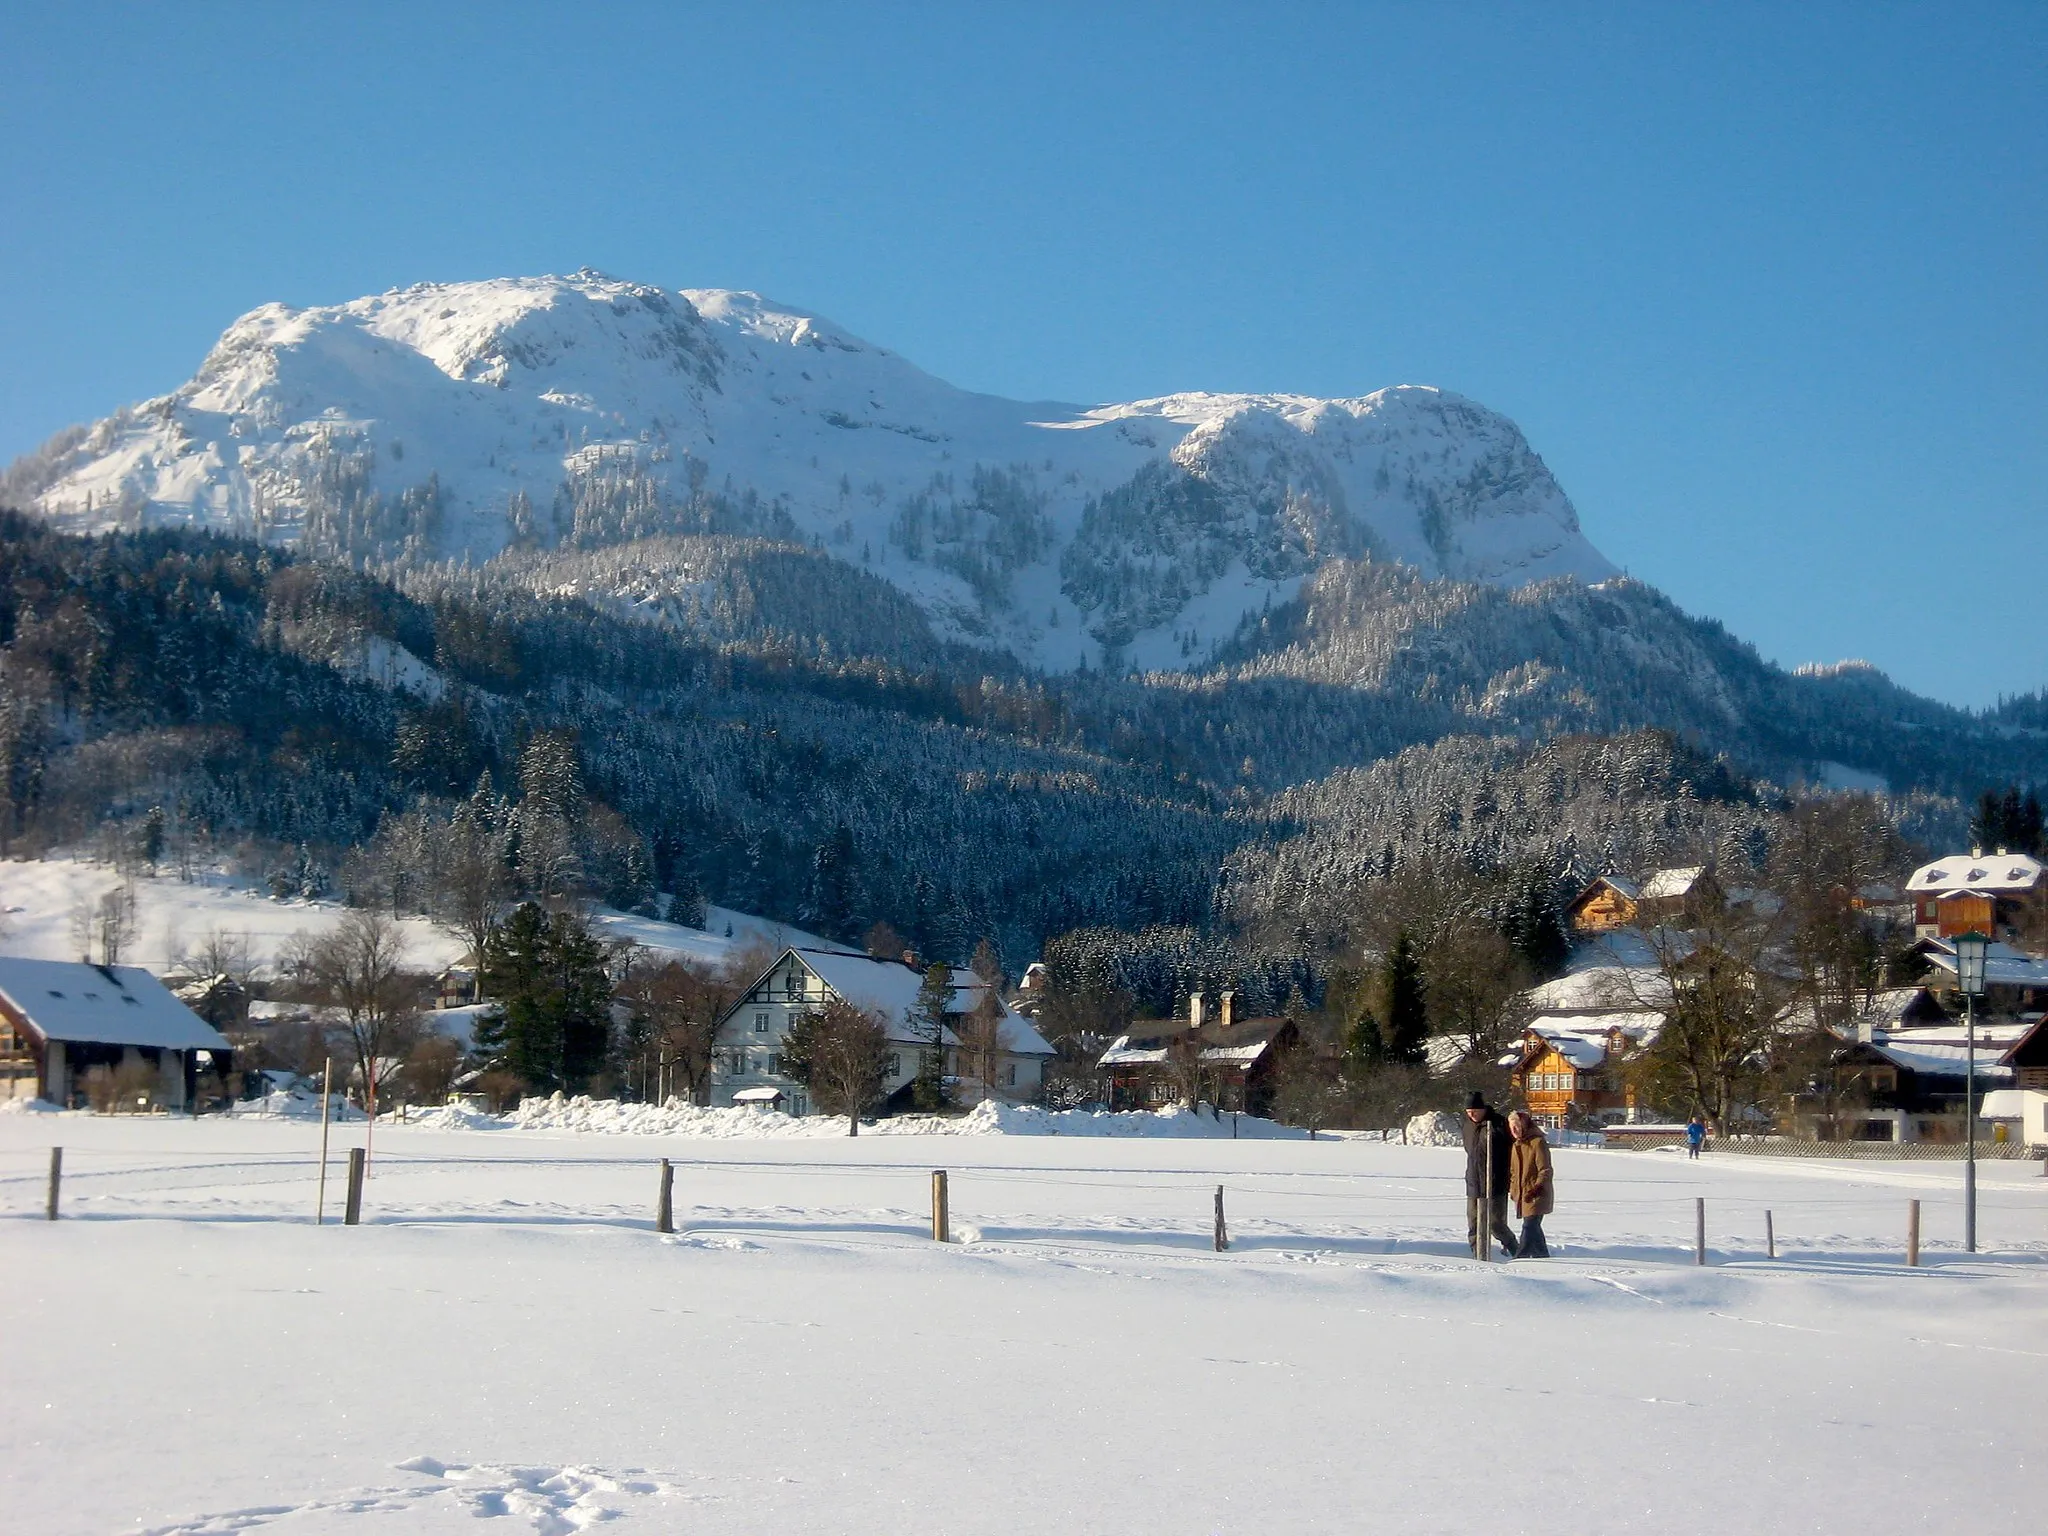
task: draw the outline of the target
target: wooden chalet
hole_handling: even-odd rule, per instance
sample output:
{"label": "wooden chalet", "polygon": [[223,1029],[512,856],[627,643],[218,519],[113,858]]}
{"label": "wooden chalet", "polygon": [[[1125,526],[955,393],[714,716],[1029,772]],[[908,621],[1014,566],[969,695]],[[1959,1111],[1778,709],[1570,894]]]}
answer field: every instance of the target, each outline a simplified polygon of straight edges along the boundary
{"label": "wooden chalet", "polygon": [[1969,854],[1948,856],[1917,868],[1906,884],[1906,893],[1912,904],[1916,937],[1946,939],[1973,932],[2023,948],[2048,945],[2048,866],[2028,855],[1972,850]]}
{"label": "wooden chalet", "polygon": [[1552,1128],[1567,1128],[1590,1120],[1608,1123],[1634,1120],[1639,1109],[1634,1086],[1623,1069],[1626,1060],[1652,1040],[1664,1021],[1661,1012],[1641,1010],[1577,1014],[1542,1014],[1528,1022],[1518,1048],[1502,1062],[1510,1069],[1510,1089],[1540,1122]]}
{"label": "wooden chalet", "polygon": [[1205,1018],[1202,997],[1191,998],[1189,1018],[1142,1025],[1112,1043],[1097,1062],[1107,1079],[1109,1107],[1113,1110],[1152,1110],[1176,1103],[1205,1100],[1221,1111],[1269,1116],[1276,1090],[1278,1065],[1300,1042],[1299,1028],[1290,1017],[1235,1018],[1233,992],[1225,990],[1217,1017]]}
{"label": "wooden chalet", "polygon": [[1632,925],[1637,921],[1641,891],[1636,883],[1615,875],[1603,875],[1595,878],[1567,908],[1566,917],[1572,931],[1587,934],[1609,933]]}

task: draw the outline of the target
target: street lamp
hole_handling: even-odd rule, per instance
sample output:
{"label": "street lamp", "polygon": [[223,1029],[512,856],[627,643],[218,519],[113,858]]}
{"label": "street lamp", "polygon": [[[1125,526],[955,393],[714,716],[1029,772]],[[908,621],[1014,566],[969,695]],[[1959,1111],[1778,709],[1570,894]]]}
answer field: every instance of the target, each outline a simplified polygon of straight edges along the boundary
{"label": "street lamp", "polygon": [[1966,1082],[1965,1111],[1967,1140],[1964,1179],[1965,1209],[1965,1245],[1967,1253],[1976,1253],[1976,1164],[1975,1001],[1984,994],[1985,961],[1989,940],[1982,934],[1972,932],[1954,937],[1958,983],[1966,1004]]}

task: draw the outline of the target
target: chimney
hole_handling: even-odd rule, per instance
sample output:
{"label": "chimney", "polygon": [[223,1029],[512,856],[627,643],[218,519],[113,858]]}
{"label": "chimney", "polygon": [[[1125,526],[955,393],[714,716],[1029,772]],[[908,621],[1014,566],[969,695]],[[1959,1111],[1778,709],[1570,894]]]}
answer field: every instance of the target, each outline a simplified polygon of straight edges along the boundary
{"label": "chimney", "polygon": [[1232,1027],[1234,1016],[1234,990],[1225,988],[1221,994],[1219,1026],[1226,1031]]}
{"label": "chimney", "polygon": [[1191,1029],[1198,1030],[1202,1027],[1204,1016],[1204,995],[1198,991],[1191,995],[1189,1002],[1189,1017]]}

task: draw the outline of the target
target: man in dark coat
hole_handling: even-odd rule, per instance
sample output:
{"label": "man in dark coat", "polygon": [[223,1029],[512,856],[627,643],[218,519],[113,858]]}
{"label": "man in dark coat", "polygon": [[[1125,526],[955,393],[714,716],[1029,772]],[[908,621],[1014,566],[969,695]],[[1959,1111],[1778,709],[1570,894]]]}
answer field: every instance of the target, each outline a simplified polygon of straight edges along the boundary
{"label": "man in dark coat", "polygon": [[1481,1211],[1483,1205],[1491,1225],[1493,1242],[1509,1259],[1515,1257],[1518,1247],[1507,1217],[1512,1139],[1507,1121],[1489,1106],[1481,1092],[1473,1091],[1467,1104],[1463,1134],[1466,1157],[1466,1187],[1468,1218],[1468,1239],[1474,1258],[1479,1256]]}

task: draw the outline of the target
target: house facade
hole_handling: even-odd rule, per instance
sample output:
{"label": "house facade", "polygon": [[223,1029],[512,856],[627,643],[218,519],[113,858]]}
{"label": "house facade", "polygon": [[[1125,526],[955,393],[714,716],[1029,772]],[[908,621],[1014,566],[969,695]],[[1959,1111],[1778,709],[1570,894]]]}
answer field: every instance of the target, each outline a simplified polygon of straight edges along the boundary
{"label": "house facade", "polygon": [[1952,855],[1918,867],[1905,885],[1912,906],[1916,938],[1948,939],[1973,931],[2024,949],[2037,949],[2048,942],[2048,866],[2028,855],[1973,850],[1968,854]]}
{"label": "house facade", "polygon": [[1502,1063],[1509,1068],[1511,1090],[1538,1120],[1549,1128],[1565,1128],[1590,1120],[1611,1124],[1636,1120],[1639,1108],[1635,1088],[1623,1068],[1627,1060],[1654,1038],[1663,1023],[1663,1013],[1640,1009],[1577,1013],[1540,1013],[1527,1023],[1519,1047]]}
{"label": "house facade", "polygon": [[[794,1021],[837,998],[881,1019],[887,1040],[883,1093],[892,1108],[904,1108],[924,1052],[933,1047],[916,1009],[924,974],[908,963],[841,951],[789,948],[719,1017],[713,1039],[709,1100],[715,1107],[742,1104],[771,1105],[798,1117],[815,1111],[808,1090],[782,1070],[781,1045]],[[992,1097],[1010,1103],[1029,1102],[1041,1091],[1044,1063],[1055,1053],[1024,1017],[1000,1003],[1005,1049],[993,1066],[994,1083],[959,1083],[962,1098]],[[946,1075],[958,1080],[961,1065],[958,1039],[950,1026],[981,1005],[991,989],[971,970],[951,967],[952,993],[939,1043]]]}
{"label": "house facade", "polygon": [[33,1085],[33,1096],[64,1107],[84,1107],[100,1073],[152,1107],[181,1111],[192,1101],[201,1053],[225,1066],[231,1054],[230,1042],[148,972],[140,968],[0,957],[0,1069],[12,1093]]}
{"label": "house facade", "polygon": [[1288,1017],[1235,1018],[1233,991],[1225,990],[1216,1017],[1207,1017],[1201,995],[1191,998],[1188,1018],[1147,1024],[1112,1042],[1097,1061],[1107,1081],[1108,1107],[1113,1110],[1154,1110],[1193,1099],[1207,1101],[1220,1111],[1265,1116],[1271,1113],[1280,1062],[1299,1044],[1299,1027]]}

